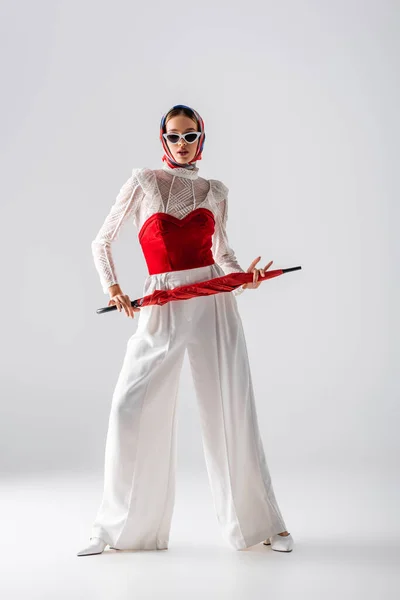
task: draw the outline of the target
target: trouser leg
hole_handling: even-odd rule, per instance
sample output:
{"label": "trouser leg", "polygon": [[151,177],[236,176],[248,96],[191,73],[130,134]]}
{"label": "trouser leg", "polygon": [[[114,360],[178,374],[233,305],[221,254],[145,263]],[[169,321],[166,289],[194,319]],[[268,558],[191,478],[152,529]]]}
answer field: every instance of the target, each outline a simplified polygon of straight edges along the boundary
{"label": "trouser leg", "polygon": [[198,400],[205,458],[217,516],[226,538],[236,549],[240,550],[260,542],[268,537],[287,529],[277,504],[259,430],[252,380],[245,338],[236,298],[230,293],[221,293],[195,300],[202,305],[188,341],[188,353]]}
{"label": "trouser leg", "polygon": [[185,350],[185,321],[182,317],[182,305],[176,302],[158,306],[149,306],[141,309],[137,330],[128,341],[125,356],[112,399],[106,443],[105,456],[103,497],[90,536],[100,537],[112,546],[121,549],[167,549],[175,495],[176,440],[176,408],[179,377]]}

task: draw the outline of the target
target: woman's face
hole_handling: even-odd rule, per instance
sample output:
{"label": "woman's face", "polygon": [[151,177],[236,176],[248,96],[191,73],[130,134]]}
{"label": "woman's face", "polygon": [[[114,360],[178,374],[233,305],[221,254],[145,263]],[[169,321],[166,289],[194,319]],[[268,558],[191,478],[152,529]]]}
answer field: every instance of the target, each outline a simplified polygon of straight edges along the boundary
{"label": "woman's face", "polygon": [[[175,161],[182,164],[187,163],[195,157],[199,143],[199,139],[195,142],[191,144],[187,143],[181,138],[177,144],[170,144],[167,140],[166,143]],[[190,131],[198,131],[197,123],[185,115],[178,115],[169,119],[166,125],[166,133],[178,133],[183,134]],[[186,152],[186,154],[181,154],[182,150]]]}

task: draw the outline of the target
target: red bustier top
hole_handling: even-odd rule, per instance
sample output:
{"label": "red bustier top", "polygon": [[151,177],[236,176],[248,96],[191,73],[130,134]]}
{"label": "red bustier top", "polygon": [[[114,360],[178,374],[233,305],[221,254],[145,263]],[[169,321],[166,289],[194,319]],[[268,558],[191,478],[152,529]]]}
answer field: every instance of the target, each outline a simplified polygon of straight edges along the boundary
{"label": "red bustier top", "polygon": [[215,222],[213,212],[209,209],[202,207],[193,210],[181,219],[167,213],[159,212],[152,214],[141,227],[138,236],[150,275],[176,270],[188,269],[212,265],[214,261],[212,250],[212,236],[215,230]]}

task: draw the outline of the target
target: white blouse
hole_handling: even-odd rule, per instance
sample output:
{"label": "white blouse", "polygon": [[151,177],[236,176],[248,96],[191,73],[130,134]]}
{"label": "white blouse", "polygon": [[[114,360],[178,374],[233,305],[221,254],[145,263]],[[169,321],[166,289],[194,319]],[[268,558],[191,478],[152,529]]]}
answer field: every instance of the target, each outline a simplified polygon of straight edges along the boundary
{"label": "white blouse", "polygon": [[[129,178],[120,189],[116,199],[91,245],[95,266],[99,276],[104,293],[108,293],[108,287],[118,283],[117,275],[112,253],[111,245],[117,238],[123,224],[129,222],[134,224],[138,232],[149,217],[156,212],[164,212],[182,219],[195,208],[205,207],[213,212],[215,220],[215,231],[212,238],[212,251],[215,262],[220,265],[225,274],[236,272],[245,272],[237,261],[234,251],[229,245],[226,229],[228,213],[228,188],[219,180],[207,180],[198,176],[199,168],[187,169],[183,167],[172,168],[163,162],[162,169],[134,168]],[[236,296],[245,290],[240,286],[231,292]]]}

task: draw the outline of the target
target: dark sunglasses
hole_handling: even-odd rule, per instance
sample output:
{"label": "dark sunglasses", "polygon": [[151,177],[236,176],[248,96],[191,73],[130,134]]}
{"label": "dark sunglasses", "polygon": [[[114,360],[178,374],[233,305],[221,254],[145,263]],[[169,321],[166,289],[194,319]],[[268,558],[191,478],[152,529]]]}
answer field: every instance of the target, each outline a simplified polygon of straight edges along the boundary
{"label": "dark sunglasses", "polygon": [[192,144],[197,141],[200,136],[201,136],[202,132],[187,132],[187,133],[180,135],[182,134],[174,133],[164,133],[163,136],[169,143],[173,144],[177,144],[180,140],[182,137],[186,143],[191,144]]}

